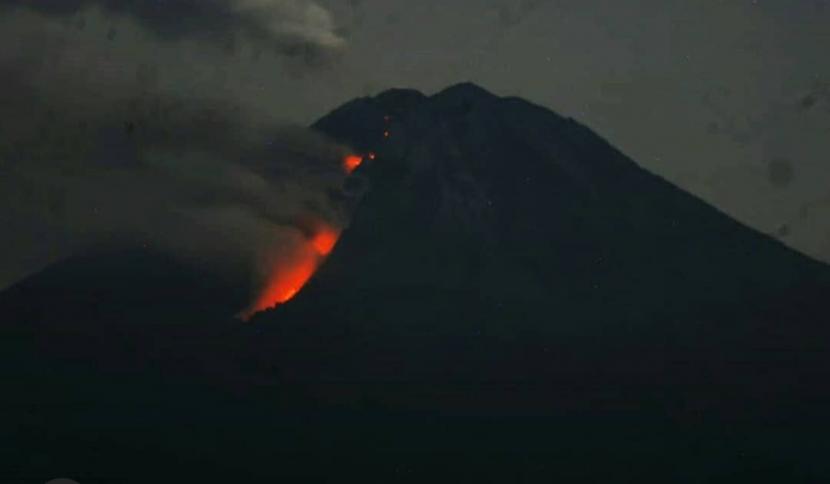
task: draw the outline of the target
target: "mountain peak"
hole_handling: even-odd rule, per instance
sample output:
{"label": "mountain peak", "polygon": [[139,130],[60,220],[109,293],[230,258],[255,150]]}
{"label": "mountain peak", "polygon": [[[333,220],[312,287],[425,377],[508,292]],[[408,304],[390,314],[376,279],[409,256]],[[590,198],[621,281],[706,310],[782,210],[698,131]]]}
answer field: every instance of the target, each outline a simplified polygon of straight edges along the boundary
{"label": "mountain peak", "polygon": [[404,102],[415,103],[423,101],[429,98],[458,98],[475,99],[496,98],[497,96],[481,86],[469,81],[463,81],[447,87],[430,96],[425,95],[423,92],[410,88],[391,88],[383,91],[373,98],[383,102]]}
{"label": "mountain peak", "polygon": [[380,93],[375,96],[356,99],[341,106],[314,124],[314,128],[358,150],[367,151],[375,151],[384,140],[384,134],[390,126],[398,134],[402,134],[402,130],[408,132],[417,126],[424,128],[431,124],[430,119],[449,118],[468,114],[471,110],[481,107],[493,106],[503,99],[472,82],[462,82],[446,88],[429,97],[416,89],[404,88],[391,88]]}
{"label": "mountain peak", "polygon": [[381,105],[387,111],[391,113],[399,113],[413,108],[426,100],[427,96],[415,89],[393,88],[382,92],[373,99]]}
{"label": "mountain peak", "polygon": [[[459,83],[428,97],[414,90],[393,90],[342,107],[319,121],[314,127],[360,150],[375,152],[376,160],[362,165],[359,176],[368,180],[369,188],[339,246],[317,278],[319,284],[349,297],[383,287],[436,287],[469,292],[493,302],[536,300],[543,307],[555,293],[562,306],[603,292],[604,308],[591,316],[603,322],[610,313],[634,320],[641,316],[624,312],[633,308],[660,314],[672,308],[704,307],[728,300],[761,300],[786,289],[817,268],[778,243],[737,223],[706,203],[643,169],[588,128],[544,108],[516,98],[497,96],[472,83]],[[320,299],[312,287],[299,298]],[[649,295],[665,293],[667,286],[675,289],[655,300]],[[729,273],[714,284],[712,274]],[[571,309],[586,319],[590,311]]]}
{"label": "mountain peak", "polygon": [[437,93],[433,97],[443,98],[446,97],[457,97],[469,99],[476,99],[497,98],[497,96],[480,86],[471,82],[461,82],[448,87]]}

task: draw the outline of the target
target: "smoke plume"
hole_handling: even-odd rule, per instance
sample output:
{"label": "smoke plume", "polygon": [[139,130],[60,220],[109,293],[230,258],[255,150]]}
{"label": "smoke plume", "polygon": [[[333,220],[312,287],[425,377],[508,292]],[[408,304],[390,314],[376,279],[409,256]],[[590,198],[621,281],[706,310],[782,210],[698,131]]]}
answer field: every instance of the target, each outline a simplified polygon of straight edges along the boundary
{"label": "smoke plume", "polygon": [[[117,0],[0,0],[0,7],[7,10],[22,9],[31,10],[50,16],[71,17],[90,10],[97,9],[107,15],[114,15],[134,18],[145,29],[165,39],[195,37],[205,40],[225,42],[236,40],[242,37],[266,43],[286,53],[294,53],[305,50],[323,50],[342,46],[345,40],[336,33],[333,20],[329,12],[310,0],[169,0],[163,1]],[[76,25],[82,29],[85,25],[85,19],[79,18]]]}
{"label": "smoke plume", "polygon": [[[198,59],[221,66],[224,53],[209,42],[181,45],[164,37],[169,34],[147,5],[158,2],[0,2],[0,61],[0,78],[4,79],[0,109],[0,224],[4,228],[0,256],[0,289],[56,260],[103,245],[158,248],[226,274],[253,278],[253,284],[262,283],[261,262],[293,247],[304,232],[298,220],[315,219],[334,227],[343,227],[348,217],[345,209],[333,202],[344,178],[341,162],[346,150],[312,132],[280,123],[278,106],[251,107],[233,97],[233,75],[217,81],[181,83],[176,76],[185,70],[169,59]],[[311,3],[296,1],[181,1],[163,3],[196,15],[179,36],[206,35],[196,27],[210,28],[210,17],[231,32],[244,32],[255,43],[264,41],[286,46],[298,40],[321,49],[340,44],[327,27],[327,17]],[[60,19],[84,8],[99,8],[109,14],[127,14],[139,20],[136,25],[122,24],[121,31],[129,41],[100,42]],[[109,28],[100,13],[86,29]],[[222,12],[232,14],[229,20],[220,20]],[[7,8],[21,4],[35,8]]]}

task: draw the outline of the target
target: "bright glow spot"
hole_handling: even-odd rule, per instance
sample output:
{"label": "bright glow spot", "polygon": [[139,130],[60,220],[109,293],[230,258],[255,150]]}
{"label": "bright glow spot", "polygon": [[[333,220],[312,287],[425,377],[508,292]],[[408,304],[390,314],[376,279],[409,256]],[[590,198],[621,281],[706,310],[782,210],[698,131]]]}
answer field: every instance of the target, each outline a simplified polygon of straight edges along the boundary
{"label": "bright glow spot", "polygon": [[325,226],[320,228],[318,232],[312,237],[311,242],[318,254],[325,256],[329,254],[335,245],[339,237],[339,233],[337,231],[330,227]]}
{"label": "bright glow spot", "polygon": [[363,157],[356,155],[349,155],[344,158],[343,163],[344,168],[347,173],[352,173],[355,169],[361,165],[363,161]]}

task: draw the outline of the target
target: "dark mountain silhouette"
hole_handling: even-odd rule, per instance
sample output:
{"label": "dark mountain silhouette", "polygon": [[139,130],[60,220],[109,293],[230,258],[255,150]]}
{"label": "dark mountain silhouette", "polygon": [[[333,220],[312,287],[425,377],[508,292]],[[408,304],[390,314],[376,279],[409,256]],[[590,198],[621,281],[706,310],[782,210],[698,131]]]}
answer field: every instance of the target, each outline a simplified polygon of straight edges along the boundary
{"label": "dark mountain silhouette", "polygon": [[0,317],[9,358],[6,415],[14,417],[11,475],[48,479],[75,470],[77,478],[137,478],[172,463],[211,473],[232,472],[238,479],[283,476],[318,478],[350,476],[417,481],[440,478],[512,481],[553,477],[620,482],[651,475],[675,482],[812,481],[830,474],[822,456],[827,447],[830,317],[830,269],[737,222],[639,166],[582,125],[517,98],[499,98],[472,84],[459,84],[430,97],[409,89],[353,100],[315,123],[314,128],[365,153],[375,152],[349,179],[347,189],[365,190],[352,221],[326,263],[294,300],[243,325],[226,319],[242,295],[231,283],[155,254],[133,253],[75,259],[51,268],[0,294]]}
{"label": "dark mountain silhouette", "polygon": [[[430,97],[399,89],[349,103],[318,122],[314,127],[363,150],[377,152],[376,160],[359,171],[371,187],[329,261],[295,302],[260,318],[269,327],[316,319],[356,333],[351,339],[382,340],[392,354],[363,355],[353,369],[355,348],[340,345],[345,362],[330,358],[332,379],[368,375],[372,378],[455,382],[527,379],[538,382],[561,382],[542,391],[534,385],[512,391],[503,404],[514,411],[520,398],[539,411],[565,399],[562,390],[590,383],[597,387],[574,392],[579,405],[586,393],[616,390],[641,406],[643,394],[631,388],[654,390],[657,407],[691,404],[689,393],[706,387],[705,404],[745,415],[784,401],[765,398],[771,393],[787,393],[799,384],[806,391],[819,391],[826,369],[816,364],[827,355],[819,342],[827,340],[829,307],[822,296],[830,287],[829,269],[736,222],[690,194],[645,171],[580,124],[516,98],[499,98],[471,84],[460,84]],[[497,403],[469,393],[461,408]],[[790,404],[804,403],[802,392],[792,392]]]}

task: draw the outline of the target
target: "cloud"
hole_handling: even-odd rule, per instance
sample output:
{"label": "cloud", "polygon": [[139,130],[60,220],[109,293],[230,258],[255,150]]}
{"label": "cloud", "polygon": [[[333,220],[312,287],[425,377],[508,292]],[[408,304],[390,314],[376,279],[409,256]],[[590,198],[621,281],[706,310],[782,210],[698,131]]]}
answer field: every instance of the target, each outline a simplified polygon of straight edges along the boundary
{"label": "cloud", "polygon": [[[801,110],[806,111],[810,110],[830,99],[830,83],[817,83],[816,85],[799,99],[798,105]],[[828,103],[828,110],[830,110],[830,103]]]}
{"label": "cloud", "polygon": [[[339,191],[343,180],[339,162],[343,149],[310,132],[278,124],[212,101],[151,98],[140,99],[124,108],[69,116],[52,116],[48,108],[34,114],[39,120],[2,139],[0,191],[4,196],[0,216],[5,227],[17,227],[6,239],[18,239],[17,249],[5,247],[2,256],[7,261],[31,260],[27,267],[18,268],[17,274],[2,274],[8,281],[55,259],[102,245],[147,246],[168,251],[234,277],[249,272],[253,278],[258,261],[271,256],[301,230],[302,217],[312,216],[338,227],[346,224],[347,212],[328,195]],[[31,251],[41,250],[44,259],[32,258]]]}
{"label": "cloud", "polygon": [[[4,102],[0,109],[0,226],[5,227],[0,256],[0,289],[58,259],[105,245],[148,247],[164,250],[233,278],[246,277],[256,286],[259,265],[303,236],[303,222],[308,216],[341,228],[347,223],[349,196],[341,192],[344,176],[339,163],[346,149],[309,130],[281,123],[278,108],[256,109],[235,97],[242,71],[233,71],[215,83],[199,79],[199,71],[182,68],[180,58],[198,57],[210,66],[223,66],[229,58],[213,49],[201,50],[197,45],[175,46],[161,56],[166,40],[127,25],[125,35],[111,41],[97,38],[94,30],[110,28],[96,16],[83,33],[54,17],[21,10],[0,18],[0,72]],[[235,2],[235,8],[257,9],[269,2]],[[271,29],[283,28],[268,22]]]}
{"label": "cloud", "polygon": [[520,23],[529,15],[533,14],[535,10],[541,7],[549,1],[547,0],[523,0],[516,2],[509,2],[498,5],[496,10],[499,22],[504,28],[510,28]]}
{"label": "cloud", "polygon": [[793,163],[787,159],[783,158],[777,158],[770,161],[767,165],[767,176],[769,183],[776,187],[781,188],[788,186],[792,182],[795,177],[795,169]]}
{"label": "cloud", "polygon": [[346,41],[337,34],[332,16],[326,9],[309,0],[177,0],[155,1],[105,0],[40,0],[35,2],[20,0],[0,0],[0,6],[7,9],[22,8],[53,16],[72,16],[96,7],[108,14],[132,17],[148,30],[165,39],[192,37],[225,43],[241,36],[271,45],[288,55],[322,51],[342,47]]}

